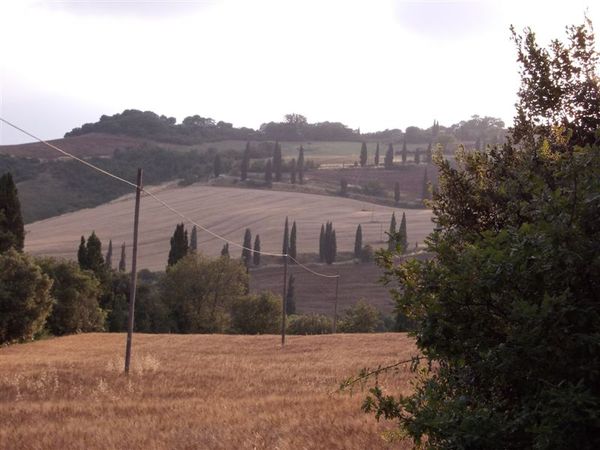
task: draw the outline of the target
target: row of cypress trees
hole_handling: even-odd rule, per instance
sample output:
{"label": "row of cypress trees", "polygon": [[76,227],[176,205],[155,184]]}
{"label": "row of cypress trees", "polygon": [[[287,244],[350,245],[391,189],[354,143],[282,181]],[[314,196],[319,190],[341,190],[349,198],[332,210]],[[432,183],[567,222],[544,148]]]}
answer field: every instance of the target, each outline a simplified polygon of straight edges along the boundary
{"label": "row of cypress trees", "polygon": [[[394,152],[393,144],[389,143],[384,159],[384,168],[390,168],[393,166]],[[359,159],[361,168],[367,166],[368,155],[366,143],[362,141]],[[427,163],[431,163],[433,154],[431,141],[424,153],[424,161]],[[407,157],[408,153],[406,143],[404,140],[402,147],[401,157],[403,165],[407,162]],[[377,143],[374,158],[374,165],[379,167],[380,159],[380,150],[379,143]],[[421,164],[421,149],[417,148],[414,152],[414,164]]]}
{"label": "row of cypress trees", "polygon": [[[265,172],[264,177],[266,185],[271,186],[273,181],[278,182],[282,182],[283,162],[281,145],[276,141],[273,153],[273,157],[268,160],[265,165]],[[298,153],[298,159],[293,158],[290,163],[290,182],[293,184],[304,184],[304,174],[305,170],[304,155],[304,148],[301,146]],[[248,141],[243,154],[240,172],[240,181],[247,181],[250,160],[250,144]]]}

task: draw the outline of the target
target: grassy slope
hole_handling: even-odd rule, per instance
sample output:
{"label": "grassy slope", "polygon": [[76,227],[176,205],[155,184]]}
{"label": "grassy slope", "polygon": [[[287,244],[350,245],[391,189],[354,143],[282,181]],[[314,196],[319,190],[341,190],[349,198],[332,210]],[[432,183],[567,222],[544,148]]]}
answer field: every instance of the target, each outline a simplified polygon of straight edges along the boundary
{"label": "grassy slope", "polygon": [[[0,348],[0,359],[3,369],[0,373],[0,447],[15,450],[38,448],[67,450],[83,448],[174,449],[204,448],[219,449],[244,448],[273,449],[325,448],[330,449],[378,449],[391,447],[381,436],[391,426],[359,411],[365,393],[330,395],[344,379],[366,366],[372,367],[408,358],[416,353],[413,341],[404,334],[289,336],[285,349],[281,349],[278,336],[168,335],[134,335],[132,373],[128,379],[121,374],[125,339],[124,334],[86,334]],[[412,376],[405,367],[392,378],[380,377],[390,393],[409,393]],[[411,448],[407,443],[395,443],[394,448]]]}

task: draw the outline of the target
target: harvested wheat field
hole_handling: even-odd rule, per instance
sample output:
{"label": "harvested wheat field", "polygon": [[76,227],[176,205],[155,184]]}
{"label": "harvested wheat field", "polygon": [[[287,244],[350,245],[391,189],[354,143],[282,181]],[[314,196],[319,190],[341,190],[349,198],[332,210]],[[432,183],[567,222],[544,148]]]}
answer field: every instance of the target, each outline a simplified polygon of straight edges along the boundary
{"label": "harvested wheat field", "polygon": [[[373,416],[359,411],[365,392],[357,388],[353,395],[336,392],[340,382],[366,366],[374,367],[409,358],[416,352],[412,339],[403,334],[290,336],[283,350],[278,336],[184,335],[134,335],[132,373],[128,378],[122,374],[125,334],[84,334],[0,348],[0,449],[163,449],[355,449],[408,448],[407,442],[388,442],[385,431],[393,428],[393,423],[378,423]],[[412,374],[404,367],[400,372],[380,379],[394,393],[409,392]]]}
{"label": "harvested wheat field", "polygon": [[[320,225],[332,220],[336,231],[338,252],[353,250],[356,226],[362,224],[363,243],[381,247],[393,211],[399,224],[402,211],[406,212],[409,243],[420,242],[432,231],[431,211],[423,209],[399,209],[371,204],[345,198],[301,193],[215,187],[197,185],[184,188],[171,186],[159,188],[157,196],[204,226],[235,242],[242,243],[245,229],[250,228],[253,236],[260,234],[262,251],[281,253],[284,220],[286,216],[298,226],[298,253],[318,253]],[[35,255],[75,258],[81,235],[89,235],[94,229],[106,248],[109,240],[114,242],[113,262],[118,259],[120,243],[127,242],[127,263],[130,263],[134,201],[131,195],[91,209],[86,209],[26,225],[26,251]],[[153,270],[164,270],[167,261],[170,238],[180,218],[149,197],[144,197],[141,204],[138,267]],[[198,232],[198,244],[200,251],[211,256],[219,255],[224,243],[203,231]],[[230,246],[231,256],[238,257],[242,250]]]}

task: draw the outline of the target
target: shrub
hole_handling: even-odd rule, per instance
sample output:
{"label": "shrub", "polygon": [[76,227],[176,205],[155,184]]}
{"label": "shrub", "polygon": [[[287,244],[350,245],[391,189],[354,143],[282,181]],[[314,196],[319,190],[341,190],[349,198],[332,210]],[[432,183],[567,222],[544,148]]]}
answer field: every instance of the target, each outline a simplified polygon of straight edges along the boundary
{"label": "shrub", "polygon": [[338,329],[340,332],[347,333],[369,333],[374,332],[382,325],[381,322],[380,314],[377,308],[367,303],[364,299],[360,299],[355,305],[345,310],[344,315],[339,324]]}
{"label": "shrub", "polygon": [[238,298],[233,302],[231,310],[231,328],[232,332],[242,334],[273,334],[278,332],[281,323],[282,311],[282,305],[281,298],[269,292],[264,292],[258,295],[251,295]]}
{"label": "shrub", "polygon": [[288,334],[303,335],[328,334],[332,332],[332,320],[326,316],[318,314],[308,314],[306,315],[293,315],[289,317],[287,331]]}

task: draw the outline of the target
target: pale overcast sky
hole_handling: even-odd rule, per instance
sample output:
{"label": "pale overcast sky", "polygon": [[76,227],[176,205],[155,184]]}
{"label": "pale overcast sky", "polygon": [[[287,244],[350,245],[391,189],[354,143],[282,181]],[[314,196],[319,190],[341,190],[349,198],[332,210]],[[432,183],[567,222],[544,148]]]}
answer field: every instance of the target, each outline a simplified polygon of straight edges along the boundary
{"label": "pale overcast sky", "polygon": [[[58,138],[74,127],[131,108],[151,111],[181,119],[194,114],[255,128],[264,122],[280,121],[286,113],[296,112],[307,116],[309,121],[340,121],[353,128],[370,131],[414,125],[427,128],[435,119],[446,126],[475,114],[499,117],[509,124],[512,120],[518,80],[514,46],[510,39],[509,25],[514,24],[518,30],[530,25],[545,45],[551,37],[564,37],[564,25],[582,23],[585,10],[600,28],[600,2],[589,0],[473,1],[325,0],[77,1],[0,0],[0,115],[47,139]],[[31,141],[4,125],[0,127],[0,145]]]}

